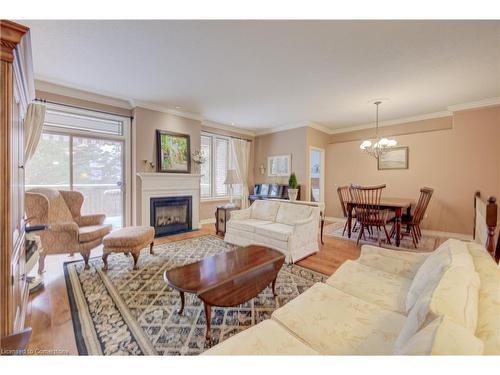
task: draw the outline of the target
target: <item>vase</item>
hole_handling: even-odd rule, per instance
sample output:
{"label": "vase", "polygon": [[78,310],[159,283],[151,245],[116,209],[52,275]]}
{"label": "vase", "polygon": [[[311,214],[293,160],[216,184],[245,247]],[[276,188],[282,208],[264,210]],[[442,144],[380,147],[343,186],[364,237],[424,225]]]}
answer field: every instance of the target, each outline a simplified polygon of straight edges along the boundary
{"label": "vase", "polygon": [[200,174],[201,172],[201,164],[195,163],[194,164],[193,173],[196,174]]}
{"label": "vase", "polygon": [[288,196],[291,201],[295,201],[297,199],[298,191],[300,190],[296,189],[293,189],[289,188],[288,191]]}

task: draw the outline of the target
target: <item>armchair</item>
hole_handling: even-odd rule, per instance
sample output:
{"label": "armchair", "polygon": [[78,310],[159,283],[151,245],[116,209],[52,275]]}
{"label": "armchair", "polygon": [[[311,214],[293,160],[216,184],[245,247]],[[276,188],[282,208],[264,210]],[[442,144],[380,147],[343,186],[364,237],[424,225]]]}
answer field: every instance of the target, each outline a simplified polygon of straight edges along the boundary
{"label": "armchair", "polygon": [[103,239],[112,229],[111,224],[104,224],[105,214],[81,215],[81,209],[83,202],[83,195],[75,191],[61,191],[45,188],[36,188],[25,193],[26,213],[30,224],[49,224],[49,229],[39,233],[44,252],[40,254],[38,273],[43,273],[45,256],[49,254],[58,254],[80,252],[85,262],[85,269],[89,269],[88,262],[91,250],[101,244]]}

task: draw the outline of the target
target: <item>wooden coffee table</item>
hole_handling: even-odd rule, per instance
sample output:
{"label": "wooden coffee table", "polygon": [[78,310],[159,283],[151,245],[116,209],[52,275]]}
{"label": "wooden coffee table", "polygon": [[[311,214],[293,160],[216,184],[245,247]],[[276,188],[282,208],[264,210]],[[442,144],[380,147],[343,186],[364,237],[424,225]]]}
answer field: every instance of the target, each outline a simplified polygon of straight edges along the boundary
{"label": "wooden coffee table", "polygon": [[228,307],[240,305],[255,297],[271,283],[274,296],[275,294],[275,284],[278,273],[284,263],[285,257],[282,253],[262,246],[248,246],[237,250],[208,257],[200,261],[175,268],[164,272],[164,279],[168,285],[180,292],[181,306],[177,313],[182,314],[184,307],[184,293],[194,293],[203,301],[207,325],[206,330],[206,340],[210,339],[211,306]]}

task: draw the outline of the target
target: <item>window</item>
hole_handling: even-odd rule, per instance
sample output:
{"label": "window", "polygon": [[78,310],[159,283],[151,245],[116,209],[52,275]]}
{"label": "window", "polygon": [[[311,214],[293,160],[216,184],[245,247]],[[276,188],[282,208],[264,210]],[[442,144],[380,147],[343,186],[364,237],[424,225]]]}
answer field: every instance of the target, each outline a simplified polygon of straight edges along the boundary
{"label": "window", "polygon": [[[226,177],[227,169],[234,169],[235,163],[232,153],[230,139],[227,137],[204,133],[201,136],[201,150],[207,158],[207,162],[201,166],[201,174],[203,175],[201,179],[201,198],[218,198],[227,197],[229,194],[228,186],[224,184]],[[233,196],[241,195],[241,184],[233,185]]]}
{"label": "window", "polygon": [[46,117],[40,142],[34,155],[26,164],[25,182],[27,190],[38,187],[44,187],[62,190],[70,190],[82,192],[84,199],[82,209],[82,214],[92,214],[98,212],[106,213],[106,223],[112,223],[114,228],[118,228],[126,224],[126,214],[127,174],[125,173],[129,165],[130,156],[126,153],[128,141],[128,120],[120,117],[93,112],[86,110],[66,109],[56,106],[47,108]]}
{"label": "window", "polygon": [[212,159],[212,137],[201,135],[201,152],[207,157],[207,162],[201,165],[201,175],[202,173],[201,182],[201,197],[208,197],[212,196],[211,191],[212,167],[211,169],[212,163],[210,162]]}

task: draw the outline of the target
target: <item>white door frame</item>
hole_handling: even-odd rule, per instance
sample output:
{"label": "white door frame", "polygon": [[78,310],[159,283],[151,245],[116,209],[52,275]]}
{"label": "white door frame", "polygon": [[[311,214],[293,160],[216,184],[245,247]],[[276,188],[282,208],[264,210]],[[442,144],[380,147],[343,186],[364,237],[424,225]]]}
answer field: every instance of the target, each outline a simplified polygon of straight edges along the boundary
{"label": "white door frame", "polygon": [[[105,139],[123,142],[123,173],[124,185],[123,194],[124,226],[128,226],[132,225],[132,180],[131,133],[131,122],[129,117],[115,115],[84,109],[73,108],[69,109],[63,105],[47,104],[47,109],[55,109],[62,112],[75,113],[80,115],[120,121],[122,123],[123,135],[118,135],[87,131],[68,127],[68,128],[56,126],[44,125],[44,131],[52,133],[64,134],[72,136],[79,136],[88,138]],[[70,175],[72,179],[72,163],[70,163],[71,172]]]}
{"label": "white door frame", "polygon": [[325,149],[313,146],[309,146],[308,155],[307,175],[308,183],[307,196],[307,200],[310,200],[312,188],[311,183],[311,151],[319,151],[321,155],[320,160],[320,202],[323,203],[325,202]]}

